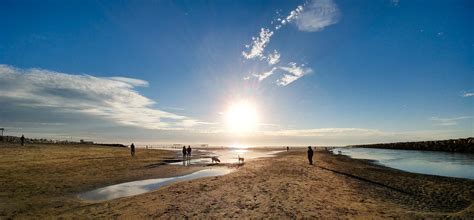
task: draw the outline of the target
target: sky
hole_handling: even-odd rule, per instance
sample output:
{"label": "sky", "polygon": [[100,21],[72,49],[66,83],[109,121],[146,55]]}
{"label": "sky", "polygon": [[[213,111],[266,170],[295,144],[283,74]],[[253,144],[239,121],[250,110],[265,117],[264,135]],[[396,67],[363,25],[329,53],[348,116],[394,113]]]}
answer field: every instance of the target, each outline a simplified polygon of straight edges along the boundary
{"label": "sky", "polygon": [[[75,140],[83,139],[109,143],[168,144],[255,145],[259,146],[292,145],[336,145],[457,138],[474,136],[474,35],[473,1],[381,0],[360,1],[338,0],[276,1],[229,1],[59,1],[0,1],[0,127],[6,128],[6,135]],[[234,132],[228,126],[229,109],[236,103],[247,103],[256,114],[252,131]],[[243,121],[238,117],[233,121]]]}

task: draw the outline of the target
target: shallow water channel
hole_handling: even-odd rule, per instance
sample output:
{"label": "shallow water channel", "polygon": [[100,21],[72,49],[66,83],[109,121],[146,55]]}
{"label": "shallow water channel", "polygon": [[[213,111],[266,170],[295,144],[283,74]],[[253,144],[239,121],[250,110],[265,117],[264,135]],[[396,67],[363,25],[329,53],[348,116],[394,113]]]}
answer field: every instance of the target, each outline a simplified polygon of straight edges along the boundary
{"label": "shallow water channel", "polygon": [[373,160],[377,163],[385,166],[409,172],[434,175],[472,179],[474,179],[474,154],[431,151],[409,150],[380,149],[374,148],[335,148],[332,153],[337,153],[341,150],[341,154],[349,156],[356,159],[366,159]]}
{"label": "shallow water channel", "polygon": [[218,176],[227,174],[233,171],[231,168],[219,168],[205,169],[189,174],[181,176],[166,178],[159,178],[128,182],[123,183],[109,186],[101,188],[80,194],[79,197],[80,199],[89,201],[94,202],[100,202],[114,199],[123,197],[132,196],[149,192],[157,189],[163,186],[171,184],[180,181],[192,180],[198,178]]}

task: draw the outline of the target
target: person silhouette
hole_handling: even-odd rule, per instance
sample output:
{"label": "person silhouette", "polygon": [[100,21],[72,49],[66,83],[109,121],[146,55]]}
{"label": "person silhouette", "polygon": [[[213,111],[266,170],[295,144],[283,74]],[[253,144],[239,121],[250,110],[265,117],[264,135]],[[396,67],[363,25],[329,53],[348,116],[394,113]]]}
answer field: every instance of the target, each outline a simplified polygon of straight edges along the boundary
{"label": "person silhouette", "polygon": [[183,160],[186,158],[187,154],[186,146],[183,146],[182,151],[183,156]]}
{"label": "person silhouette", "polygon": [[24,146],[25,142],[25,138],[23,134],[20,139],[21,143],[21,146]]}
{"label": "person silhouette", "polygon": [[192,150],[190,146],[191,145],[188,145],[187,152],[188,159],[191,159],[191,154]]}
{"label": "person silhouette", "polygon": [[286,149],[287,149],[288,152],[289,150],[289,146],[288,145]]}
{"label": "person silhouette", "polygon": [[132,156],[133,158],[135,155],[135,144],[132,143],[132,145],[130,145],[130,153]]}
{"label": "person silhouette", "polygon": [[311,147],[312,146],[308,146],[307,154],[309,163],[311,165],[313,165],[313,151]]}

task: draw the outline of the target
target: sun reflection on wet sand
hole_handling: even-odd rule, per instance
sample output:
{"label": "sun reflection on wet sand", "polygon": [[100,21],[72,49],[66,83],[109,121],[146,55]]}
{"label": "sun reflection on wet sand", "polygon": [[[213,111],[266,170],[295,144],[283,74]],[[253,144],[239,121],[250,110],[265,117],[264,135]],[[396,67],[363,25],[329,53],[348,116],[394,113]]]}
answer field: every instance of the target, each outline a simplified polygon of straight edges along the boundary
{"label": "sun reflection on wet sand", "polygon": [[100,202],[114,199],[124,197],[137,195],[152,191],[157,189],[163,186],[171,184],[179,181],[183,181],[206,177],[218,176],[227,174],[233,171],[232,169],[220,167],[220,168],[207,169],[198,171],[190,174],[181,176],[166,178],[159,178],[128,182],[109,186],[90,191],[79,195],[80,199],[92,202]]}

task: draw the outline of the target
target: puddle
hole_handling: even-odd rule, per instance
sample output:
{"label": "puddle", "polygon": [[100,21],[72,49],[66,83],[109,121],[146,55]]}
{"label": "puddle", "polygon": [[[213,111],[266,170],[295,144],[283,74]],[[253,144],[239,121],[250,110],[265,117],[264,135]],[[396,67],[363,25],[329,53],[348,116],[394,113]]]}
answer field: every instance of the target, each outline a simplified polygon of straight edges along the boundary
{"label": "puddle", "polygon": [[101,188],[81,194],[78,197],[83,200],[94,202],[100,202],[114,199],[124,197],[137,195],[149,192],[155,190],[159,188],[179,181],[183,181],[196,179],[200,178],[207,177],[219,176],[227,174],[234,170],[227,168],[216,168],[214,169],[208,169],[202,170],[186,175],[176,177],[164,178],[151,179],[136,181],[129,182],[113,185]]}

